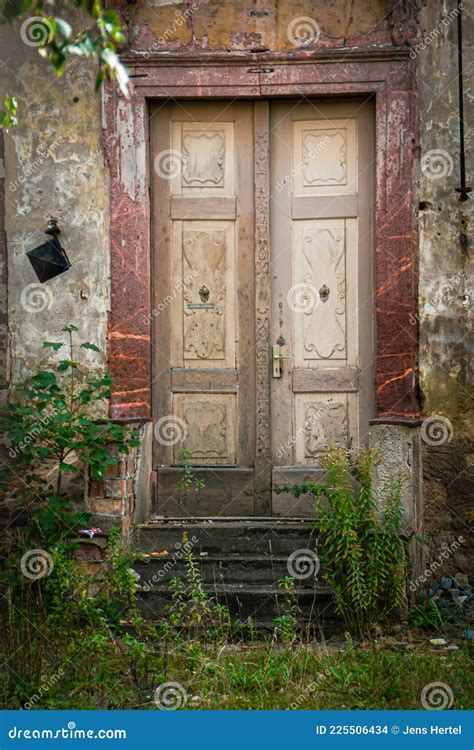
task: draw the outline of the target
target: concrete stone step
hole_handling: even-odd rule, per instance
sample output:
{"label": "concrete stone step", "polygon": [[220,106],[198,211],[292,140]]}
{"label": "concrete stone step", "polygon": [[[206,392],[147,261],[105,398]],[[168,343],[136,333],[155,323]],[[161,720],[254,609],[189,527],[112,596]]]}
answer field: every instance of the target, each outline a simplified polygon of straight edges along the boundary
{"label": "concrete stone step", "polygon": [[134,567],[139,576],[140,607],[144,616],[153,622],[163,619],[172,600],[169,582],[172,578],[187,579],[186,563],[183,552],[183,540],[187,540],[200,573],[204,590],[212,602],[226,605],[234,619],[245,620],[250,617],[257,626],[273,627],[273,619],[288,612],[287,594],[277,582],[291,574],[295,581],[295,596],[302,624],[319,627],[335,620],[330,591],[316,579],[314,568],[307,577],[301,578],[298,574],[307,572],[305,568],[297,569],[291,565],[291,556],[307,553],[314,554],[317,549],[317,534],[313,521],[303,519],[245,518],[232,518],[156,519],[136,527],[134,542],[142,554]]}
{"label": "concrete stone step", "polygon": [[[236,584],[241,583],[274,585],[280,580],[290,575],[291,569],[289,562],[289,555],[272,555],[268,552],[263,554],[235,553],[235,552],[218,555],[210,555],[206,552],[192,554],[202,578],[203,582],[207,584],[220,583]],[[147,588],[157,584],[164,583],[174,578],[186,579],[186,565],[185,560],[172,555],[164,557],[155,557],[151,555],[145,555],[143,560],[137,561],[134,567],[137,573],[141,576],[140,585]],[[297,588],[301,584],[308,585],[308,578],[295,580]]]}
{"label": "concrete stone step", "polygon": [[[262,586],[246,584],[215,584],[203,586],[212,603],[224,605],[228,608],[232,618],[245,621],[250,617],[257,628],[265,622],[265,627],[274,626],[274,618],[288,613],[285,591],[277,586]],[[314,627],[333,629],[337,619],[334,614],[332,599],[328,590],[322,587],[307,587],[298,589],[297,601],[299,612],[298,622],[303,626],[311,622]],[[142,593],[139,600],[141,613],[147,619],[153,621],[162,620],[172,601],[169,586],[162,584],[157,586],[151,591]]]}
{"label": "concrete stone step", "polygon": [[315,549],[317,538],[316,530],[312,521],[293,519],[288,520],[262,519],[243,520],[237,519],[205,519],[190,523],[188,519],[173,519],[173,521],[154,522],[137,526],[135,532],[135,543],[142,552],[157,552],[162,551],[171,554],[176,550],[181,548],[184,532],[195,554],[203,552],[217,555],[234,553],[246,553],[280,555],[288,555],[296,550],[307,548]]}

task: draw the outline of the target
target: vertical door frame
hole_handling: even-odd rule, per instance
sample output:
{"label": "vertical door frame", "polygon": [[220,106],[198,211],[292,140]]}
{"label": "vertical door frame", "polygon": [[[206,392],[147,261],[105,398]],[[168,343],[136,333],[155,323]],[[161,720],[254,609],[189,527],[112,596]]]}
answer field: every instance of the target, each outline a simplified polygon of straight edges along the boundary
{"label": "vertical door frame", "polygon": [[270,163],[269,104],[268,100],[255,100],[254,105],[255,220],[255,357],[256,379],[256,445],[255,468],[255,497],[256,515],[262,516],[271,515],[271,460],[270,341],[271,319],[270,278]]}
{"label": "vertical door frame", "polygon": [[[257,458],[264,480],[269,444],[267,412],[269,408],[269,299],[268,276],[268,147],[268,105],[263,101],[273,97],[374,95],[376,99],[375,145],[376,149],[376,288],[375,297],[377,328],[376,395],[378,421],[412,422],[419,414],[417,394],[418,331],[410,322],[417,319],[417,268],[418,246],[413,209],[412,162],[418,155],[418,115],[414,65],[407,50],[390,49],[327,53],[319,51],[282,60],[279,56],[240,55],[229,62],[229,56],[213,56],[203,69],[184,54],[125,60],[130,67],[134,90],[128,101],[113,87],[104,92],[104,147],[110,175],[111,303],[109,322],[109,366],[115,383],[109,411],[114,420],[128,422],[151,421],[153,379],[151,349],[152,320],[151,265],[148,105],[151,100],[242,98],[255,100],[256,147],[255,152],[258,201],[256,271],[257,297],[256,320],[258,389],[263,403],[257,410]],[[260,511],[263,515],[268,504],[263,492]]]}

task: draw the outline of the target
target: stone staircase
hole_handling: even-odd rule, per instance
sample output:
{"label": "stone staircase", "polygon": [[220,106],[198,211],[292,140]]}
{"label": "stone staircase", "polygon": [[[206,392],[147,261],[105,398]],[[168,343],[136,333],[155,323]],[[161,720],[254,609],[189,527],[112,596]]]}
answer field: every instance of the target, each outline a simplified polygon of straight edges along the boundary
{"label": "stone staircase", "polygon": [[134,567],[139,576],[139,597],[142,613],[149,620],[155,622],[166,616],[166,606],[171,600],[169,581],[173,578],[187,578],[183,552],[183,539],[190,545],[194,559],[200,570],[204,588],[214,602],[226,605],[233,617],[245,622],[250,616],[256,629],[265,630],[274,628],[273,618],[285,613],[285,591],[277,582],[295,572],[295,588],[300,615],[300,626],[315,632],[333,630],[336,624],[330,593],[315,577],[317,540],[312,522],[300,519],[232,518],[160,519],[136,526],[134,542],[144,558],[136,562]]}

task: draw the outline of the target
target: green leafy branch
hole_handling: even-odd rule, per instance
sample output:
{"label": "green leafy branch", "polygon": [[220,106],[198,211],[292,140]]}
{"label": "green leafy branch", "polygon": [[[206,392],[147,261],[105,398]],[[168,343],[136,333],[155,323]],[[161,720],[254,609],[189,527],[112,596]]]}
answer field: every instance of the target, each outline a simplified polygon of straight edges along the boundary
{"label": "green leafy branch", "polygon": [[[61,502],[62,478],[65,473],[78,474],[77,463],[88,466],[93,477],[101,480],[109,467],[119,461],[117,454],[128,454],[131,447],[138,446],[139,442],[135,432],[102,416],[106,409],[112,383],[110,373],[97,370],[84,371],[75,358],[74,335],[78,328],[70,324],[61,330],[68,336],[68,343],[44,341],[43,347],[58,352],[67,345],[67,356],[45,369],[39,370],[14,388],[12,395],[0,414],[0,424],[10,444],[10,457],[16,473],[26,479],[26,489],[20,487],[19,494],[25,492]],[[82,342],[79,348],[99,353],[98,346],[89,342]],[[56,475],[54,489],[50,489],[46,478],[52,473]]]}
{"label": "green leafy branch", "polygon": [[[94,58],[99,64],[95,83],[98,90],[105,80],[116,80],[123,94],[128,97],[129,78],[127,68],[121,63],[116,48],[126,42],[125,31],[115,10],[103,8],[101,0],[65,0],[65,5],[77,11],[85,10],[91,21],[90,26],[75,32],[69,21],[54,15],[56,0],[5,0],[0,17],[0,21],[10,23],[21,21],[20,35],[23,42],[29,46],[37,47],[39,54],[50,62],[57,76],[62,75],[67,61],[76,56]],[[8,96],[4,102],[5,110],[0,111],[0,127],[7,129],[16,124],[16,114],[17,106],[14,97]]]}

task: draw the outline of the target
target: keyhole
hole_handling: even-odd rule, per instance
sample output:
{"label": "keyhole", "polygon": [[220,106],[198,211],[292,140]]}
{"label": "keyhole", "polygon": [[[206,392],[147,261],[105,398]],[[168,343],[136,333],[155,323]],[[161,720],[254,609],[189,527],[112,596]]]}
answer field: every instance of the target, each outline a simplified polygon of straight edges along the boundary
{"label": "keyhole", "polygon": [[204,285],[203,285],[199,291],[199,295],[202,302],[204,303],[208,301],[210,292],[208,288]]}
{"label": "keyhole", "polygon": [[319,295],[322,302],[326,302],[329,296],[330,292],[329,288],[325,285],[324,285],[320,288],[319,293]]}

